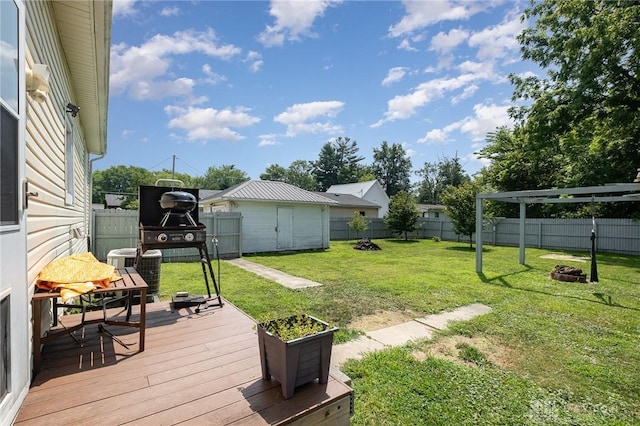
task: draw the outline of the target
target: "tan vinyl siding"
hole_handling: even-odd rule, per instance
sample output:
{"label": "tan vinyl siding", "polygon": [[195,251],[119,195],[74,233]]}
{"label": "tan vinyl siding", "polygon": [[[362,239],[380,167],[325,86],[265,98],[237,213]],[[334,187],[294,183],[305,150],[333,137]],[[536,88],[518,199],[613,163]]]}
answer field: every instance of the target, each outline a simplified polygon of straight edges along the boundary
{"label": "tan vinyl siding", "polygon": [[88,153],[82,130],[81,116],[68,118],[73,121],[74,143],[74,201],[72,205],[65,205],[65,135],[66,103],[76,103],[68,65],[64,61],[64,54],[56,29],[52,8],[50,2],[27,2],[27,67],[39,63],[48,65],[50,72],[50,90],[48,99],[40,104],[28,98],[27,112],[25,161],[30,191],[38,192],[38,197],[30,199],[27,214],[27,241],[28,281],[32,287],[39,271],[55,258],[87,250],[86,238],[73,238],[69,231],[74,228],[79,228],[86,234],[88,226],[88,208],[90,204],[88,184]]}

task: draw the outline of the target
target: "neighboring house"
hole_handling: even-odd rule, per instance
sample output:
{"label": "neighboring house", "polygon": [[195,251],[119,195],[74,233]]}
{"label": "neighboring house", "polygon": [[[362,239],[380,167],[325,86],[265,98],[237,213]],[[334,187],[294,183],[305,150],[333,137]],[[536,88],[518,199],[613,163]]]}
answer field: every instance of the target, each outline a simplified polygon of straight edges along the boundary
{"label": "neighboring house", "polygon": [[418,210],[423,218],[438,218],[442,219],[445,215],[446,206],[437,204],[417,204]]}
{"label": "neighboring house", "polygon": [[389,205],[389,198],[380,183],[376,180],[347,184],[333,185],[327,189],[327,193],[349,194],[368,201],[379,206],[378,217],[381,218],[385,216],[388,211]]}
{"label": "neighboring house", "polygon": [[224,211],[229,212],[240,212],[242,216],[242,252],[247,253],[329,248],[329,207],[337,203],[325,197],[282,182],[251,180],[227,189],[200,201],[204,212]]}
{"label": "neighboring house", "polygon": [[206,199],[211,198],[216,194],[222,191],[223,190],[216,190],[200,189],[198,192],[199,197],[198,204],[200,213],[205,211],[204,205],[202,204],[202,200]]}
{"label": "neighboring house", "polygon": [[1,121],[0,252],[0,425],[12,423],[28,391],[31,381],[32,321],[41,321],[46,332],[51,322],[51,312],[44,318],[32,318],[30,301],[38,272],[52,260],[68,255],[87,251],[91,212],[91,170],[93,161],[106,152],[107,115],[112,1],[48,1],[2,0],[0,4],[0,104]]}
{"label": "neighboring house", "polygon": [[322,192],[315,192],[318,194],[337,202],[339,204],[330,206],[330,218],[353,217],[354,212],[357,212],[363,216],[377,218],[380,207],[379,205],[373,203],[350,194],[346,194]]}
{"label": "neighboring house", "polygon": [[109,209],[120,208],[122,203],[125,199],[126,197],[125,195],[117,194],[105,194],[105,200],[106,208]]}

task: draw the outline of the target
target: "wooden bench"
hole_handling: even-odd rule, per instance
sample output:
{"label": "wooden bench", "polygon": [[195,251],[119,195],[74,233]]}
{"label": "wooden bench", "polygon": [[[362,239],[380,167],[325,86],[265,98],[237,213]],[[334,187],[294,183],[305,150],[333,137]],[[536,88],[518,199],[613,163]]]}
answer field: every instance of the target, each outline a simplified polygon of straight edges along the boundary
{"label": "wooden bench", "polygon": [[[41,365],[41,346],[49,341],[69,334],[89,324],[96,323],[102,323],[113,325],[135,327],[139,329],[139,352],[143,352],[145,348],[146,304],[148,285],[133,267],[117,268],[117,270],[122,279],[111,283],[110,288],[99,288],[85,294],[90,295],[98,295],[106,293],[122,292],[127,300],[127,313],[125,321],[107,319],[106,310],[103,306],[103,318],[85,320],[83,315],[81,323],[74,326],[58,330],[50,330],[46,336],[42,337],[41,321],[42,307],[42,302],[51,299],[57,300],[60,295],[57,291],[36,290],[32,299],[33,316],[34,320],[33,335],[33,365],[34,375],[40,371]],[[140,292],[140,314],[138,323],[130,321],[134,292]],[[57,309],[54,309],[54,316],[57,316]]]}

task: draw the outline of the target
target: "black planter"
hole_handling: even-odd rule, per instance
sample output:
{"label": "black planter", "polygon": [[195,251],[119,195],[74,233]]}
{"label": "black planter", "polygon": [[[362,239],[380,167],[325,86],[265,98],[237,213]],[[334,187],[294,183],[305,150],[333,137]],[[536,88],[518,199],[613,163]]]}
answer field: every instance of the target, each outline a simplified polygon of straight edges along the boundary
{"label": "black planter", "polygon": [[[263,379],[268,380],[272,378],[280,382],[283,396],[287,399],[293,396],[295,387],[317,379],[321,385],[328,381],[333,335],[339,328],[330,326],[325,322],[313,317],[304,315],[306,319],[321,325],[322,331],[306,336],[287,341],[283,340],[267,330],[269,323],[261,323],[257,325]],[[293,316],[284,320],[291,322],[300,316]]]}

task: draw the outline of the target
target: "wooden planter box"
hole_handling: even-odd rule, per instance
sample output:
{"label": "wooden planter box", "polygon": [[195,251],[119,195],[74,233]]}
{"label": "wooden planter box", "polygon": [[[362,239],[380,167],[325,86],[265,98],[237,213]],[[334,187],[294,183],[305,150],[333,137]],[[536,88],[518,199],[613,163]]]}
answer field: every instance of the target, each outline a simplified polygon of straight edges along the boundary
{"label": "wooden planter box", "polygon": [[[328,381],[333,335],[339,328],[330,326],[325,322],[310,316],[304,316],[308,319],[322,325],[323,331],[308,336],[286,341],[266,330],[269,323],[261,323],[257,325],[263,380],[268,380],[272,378],[280,382],[283,396],[287,399],[293,396],[295,387],[304,384],[318,378],[320,384],[324,384]],[[292,316],[285,320],[291,322],[299,316]]]}

